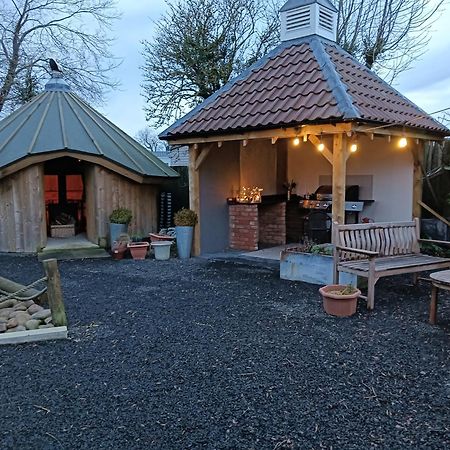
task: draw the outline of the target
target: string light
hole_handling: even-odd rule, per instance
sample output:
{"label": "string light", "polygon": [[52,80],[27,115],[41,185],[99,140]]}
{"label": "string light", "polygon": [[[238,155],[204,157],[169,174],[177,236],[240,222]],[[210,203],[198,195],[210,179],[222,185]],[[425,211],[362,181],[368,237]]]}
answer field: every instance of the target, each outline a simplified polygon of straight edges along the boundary
{"label": "string light", "polygon": [[300,140],[298,136],[296,136],[293,140],[293,144],[296,146],[298,146],[300,144]]}
{"label": "string light", "polygon": [[358,138],[357,134],[353,134],[350,146],[350,151],[351,153],[355,153],[358,149]]}
{"label": "string light", "polygon": [[404,136],[402,137],[401,137],[398,144],[400,148],[405,148],[408,144],[407,138]]}
{"label": "string light", "polygon": [[323,152],[325,148],[325,146],[323,142],[322,141],[322,132],[320,135],[320,141],[318,145],[317,146],[318,151]]}

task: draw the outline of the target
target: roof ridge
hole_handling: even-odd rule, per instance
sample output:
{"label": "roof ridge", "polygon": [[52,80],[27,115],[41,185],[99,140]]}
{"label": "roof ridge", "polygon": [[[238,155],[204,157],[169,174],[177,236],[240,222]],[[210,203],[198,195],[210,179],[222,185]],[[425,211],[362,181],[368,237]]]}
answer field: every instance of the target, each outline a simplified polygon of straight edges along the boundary
{"label": "roof ridge", "polygon": [[334,64],[325,49],[322,40],[314,36],[310,39],[310,46],[314,54],[324,76],[337,102],[338,106],[342,111],[344,119],[350,119],[361,118],[361,115],[357,108],[354,106],[353,101],[338,73]]}

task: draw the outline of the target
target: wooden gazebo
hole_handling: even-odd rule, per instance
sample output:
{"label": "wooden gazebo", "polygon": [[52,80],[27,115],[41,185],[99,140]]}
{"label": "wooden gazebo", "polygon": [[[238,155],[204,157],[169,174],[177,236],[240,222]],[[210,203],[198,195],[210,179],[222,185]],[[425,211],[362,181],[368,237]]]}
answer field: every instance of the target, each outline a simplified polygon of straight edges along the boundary
{"label": "wooden gazebo", "polygon": [[[190,148],[190,207],[199,213],[200,222],[196,229],[195,250],[197,254],[233,247],[233,227],[247,234],[249,227],[243,229],[230,221],[226,198],[235,196],[239,187],[260,184],[264,194],[278,195],[283,193],[283,182],[292,178],[307,193],[321,180],[331,179],[333,197],[332,220],[342,224],[345,220],[345,189],[349,178],[361,181],[365,191],[376,200],[365,208],[374,220],[407,220],[420,216],[421,172],[424,142],[438,140],[450,134],[448,129],[428,115],[348,54],[335,41],[337,11],[328,0],[289,0],[281,10],[281,44],[260,60],[162,133],[160,137],[174,144],[188,144]],[[332,165],[328,169],[322,161],[327,161]]]}

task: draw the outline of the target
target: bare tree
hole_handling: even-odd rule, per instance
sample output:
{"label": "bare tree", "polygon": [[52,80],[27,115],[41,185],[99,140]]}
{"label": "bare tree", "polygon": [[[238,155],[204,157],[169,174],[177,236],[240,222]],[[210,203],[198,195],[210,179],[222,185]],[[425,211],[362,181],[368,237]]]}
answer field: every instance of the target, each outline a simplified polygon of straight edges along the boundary
{"label": "bare tree", "polygon": [[[144,41],[143,91],[147,102],[147,119],[157,126],[172,121],[219,89],[232,77],[266,53],[279,41],[278,9],[286,0],[274,0],[270,2],[259,0],[168,0],[169,11],[157,23],[154,41]],[[444,0],[333,0],[338,10],[338,25],[337,42],[360,61],[390,82],[401,72],[407,69],[424,51],[430,37],[430,26],[443,6]]]}
{"label": "bare tree", "polygon": [[376,71],[388,81],[392,82],[400,73],[408,69],[411,65],[425,50],[430,38],[431,25],[444,5],[444,0],[334,0],[339,12],[337,42],[346,50],[370,68]]}
{"label": "bare tree", "polygon": [[162,151],[168,151],[168,144],[165,142],[160,140],[156,131],[149,127],[145,127],[137,132],[135,139],[146,148],[151,152]]}
{"label": "bare tree", "polygon": [[148,119],[158,126],[180,116],[186,109],[194,106],[212,94],[222,86],[232,77],[266,53],[278,40],[278,21],[276,8],[271,7],[272,3],[262,0],[173,0],[168,2],[168,11],[157,24],[154,41],[144,41],[143,55],[145,59],[143,88],[147,103],[146,109]]}
{"label": "bare tree", "polygon": [[109,51],[111,40],[108,36],[108,30],[113,21],[119,17],[115,9],[115,0],[0,0],[0,111],[12,109],[26,99],[49,75],[48,58],[52,57],[60,61],[66,78],[79,94],[92,101],[99,102],[105,89],[113,87],[117,84],[109,78],[109,71],[118,64]]}

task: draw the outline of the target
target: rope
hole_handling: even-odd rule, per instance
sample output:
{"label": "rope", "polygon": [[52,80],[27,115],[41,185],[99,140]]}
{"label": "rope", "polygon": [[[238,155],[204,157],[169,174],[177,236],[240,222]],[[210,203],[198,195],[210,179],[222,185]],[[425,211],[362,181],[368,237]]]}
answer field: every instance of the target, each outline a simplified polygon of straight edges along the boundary
{"label": "rope", "polygon": [[37,297],[41,295],[47,291],[47,287],[41,291],[29,297],[18,297],[18,295],[30,289],[39,284],[48,280],[47,276],[37,280],[29,285],[25,286],[17,291],[12,293],[0,289],[0,300],[3,301],[14,298],[20,300],[24,301],[32,299]]}

